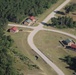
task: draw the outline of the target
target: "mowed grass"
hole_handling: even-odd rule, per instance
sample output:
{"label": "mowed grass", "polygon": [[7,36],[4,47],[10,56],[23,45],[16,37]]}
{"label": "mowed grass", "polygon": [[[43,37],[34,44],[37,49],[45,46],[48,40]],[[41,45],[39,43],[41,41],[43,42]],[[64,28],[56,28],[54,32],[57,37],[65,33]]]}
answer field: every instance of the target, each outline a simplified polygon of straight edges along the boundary
{"label": "mowed grass", "polygon": [[[40,50],[53,62],[66,74],[64,75],[72,75],[73,71],[68,68],[65,67],[69,66],[64,62],[63,62],[58,58],[62,58],[68,55],[75,56],[76,56],[76,52],[71,50],[66,49],[65,50],[59,42],[59,40],[66,39],[68,38],[73,39],[69,37],[64,35],[52,32],[45,31],[41,31],[39,32],[38,32],[34,38],[34,42],[35,44],[38,48]],[[76,40],[72,39],[75,41],[76,41]]]}
{"label": "mowed grass", "polygon": [[76,28],[66,28],[60,29],[55,27],[49,26],[44,26],[44,28],[48,29],[52,29],[61,31],[66,32],[72,34],[76,36]]}
{"label": "mowed grass", "polygon": [[72,3],[76,3],[76,0],[71,0]]}
{"label": "mowed grass", "polygon": [[[57,75],[53,69],[43,61],[43,59],[39,56],[38,55],[39,59],[37,60],[36,61],[35,55],[37,55],[30,47],[27,42],[27,38],[30,32],[27,31],[33,31],[30,29],[22,28],[18,28],[24,30],[22,32],[14,33],[6,33],[7,35],[11,35],[11,36],[14,40],[15,44],[14,42],[14,47],[17,47],[17,51],[21,52],[21,53],[29,58],[33,63],[37,65],[40,69],[34,69],[30,70],[25,66],[27,65],[24,65],[21,61],[17,62],[19,61],[16,61],[16,65],[15,66],[22,70],[24,73],[24,75]],[[19,59],[18,58],[18,60],[19,60]]]}

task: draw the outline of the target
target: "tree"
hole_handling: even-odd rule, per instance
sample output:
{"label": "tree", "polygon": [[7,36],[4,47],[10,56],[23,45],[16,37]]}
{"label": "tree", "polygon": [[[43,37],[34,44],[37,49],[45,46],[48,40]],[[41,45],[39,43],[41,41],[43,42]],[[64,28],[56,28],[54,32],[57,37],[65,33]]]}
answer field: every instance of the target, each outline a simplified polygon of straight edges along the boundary
{"label": "tree", "polygon": [[76,73],[76,57],[66,56],[65,57],[60,60],[62,60],[68,64],[70,66],[67,68],[74,70]]}
{"label": "tree", "polygon": [[59,0],[0,0],[0,18],[3,17],[7,19],[8,21],[15,22],[19,22],[23,19],[20,18],[23,18],[30,14],[32,14],[36,16],[37,15],[42,13],[53,4],[57,2]]}
{"label": "tree", "polygon": [[76,27],[76,21],[72,21],[74,20],[70,17],[65,16],[61,17],[59,16],[58,18],[52,17],[54,18],[51,18],[52,25],[53,25],[59,28],[65,28],[66,27],[71,28]]}
{"label": "tree", "polygon": [[76,11],[76,3],[73,3],[65,7],[66,14],[67,13]]}

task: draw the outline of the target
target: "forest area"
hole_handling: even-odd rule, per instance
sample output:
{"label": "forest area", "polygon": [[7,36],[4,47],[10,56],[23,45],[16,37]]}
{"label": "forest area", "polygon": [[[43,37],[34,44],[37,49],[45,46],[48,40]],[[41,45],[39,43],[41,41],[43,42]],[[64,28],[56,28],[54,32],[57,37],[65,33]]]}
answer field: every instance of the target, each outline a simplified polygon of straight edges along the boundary
{"label": "forest area", "polygon": [[73,18],[65,16],[62,17],[58,16],[58,18],[55,18],[55,17],[51,19],[52,23],[52,24],[50,25],[55,26],[58,28],[72,28],[76,27],[76,21],[73,21]]}
{"label": "forest area", "polygon": [[9,21],[18,23],[24,18],[29,15],[33,15],[37,16],[37,15],[42,13],[47,9],[53,4],[57,2],[59,0],[0,0],[0,19],[2,17],[7,19]]}

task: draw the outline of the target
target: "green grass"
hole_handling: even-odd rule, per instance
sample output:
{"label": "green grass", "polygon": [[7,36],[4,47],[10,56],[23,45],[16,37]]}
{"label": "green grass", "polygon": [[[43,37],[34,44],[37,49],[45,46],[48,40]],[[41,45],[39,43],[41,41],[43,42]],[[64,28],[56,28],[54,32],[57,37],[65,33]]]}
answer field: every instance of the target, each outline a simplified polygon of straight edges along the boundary
{"label": "green grass", "polygon": [[[55,33],[54,32],[48,32],[48,31],[40,31],[38,34],[36,34],[36,36],[34,37],[34,42],[36,46],[65,73],[65,75],[72,75],[73,71],[64,67],[67,67],[68,65],[66,63],[62,62],[59,58],[63,58],[64,56],[66,56],[66,55],[76,56],[76,52],[72,51],[72,50],[64,49],[61,44],[59,43],[59,40],[61,40],[61,39],[66,39],[71,37],[66,36],[61,34]],[[73,39],[75,42],[76,40]],[[72,39],[72,38],[71,38]]]}
{"label": "green grass", "polygon": [[76,35],[76,28],[65,28],[61,29],[54,27],[48,26],[44,26],[44,28],[57,30],[69,33],[75,35]]}
{"label": "green grass", "polygon": [[[25,74],[33,74],[33,75],[57,75],[53,69],[43,61],[43,59],[39,56],[39,59],[37,61],[35,57],[35,55],[37,55],[29,46],[27,42],[27,38],[29,34],[29,32],[26,31],[33,31],[31,29],[21,28],[20,29],[23,29],[23,31],[25,30],[25,32],[19,32],[15,34],[14,33],[6,33],[7,35],[11,35],[11,36],[14,40],[15,42],[14,46],[18,48],[17,49],[18,51],[21,52],[23,55],[27,56],[33,63],[36,64],[40,69],[32,69],[32,70],[27,69],[27,67],[21,63],[24,63],[20,61],[17,63],[17,65],[21,70],[23,70],[23,71]],[[22,68],[22,67],[24,67]],[[19,60],[19,59],[18,59]],[[25,70],[25,71],[24,71]]]}
{"label": "green grass", "polygon": [[66,31],[64,32],[70,33],[74,35],[76,35],[76,28],[64,28],[66,29],[61,29],[61,31]]}

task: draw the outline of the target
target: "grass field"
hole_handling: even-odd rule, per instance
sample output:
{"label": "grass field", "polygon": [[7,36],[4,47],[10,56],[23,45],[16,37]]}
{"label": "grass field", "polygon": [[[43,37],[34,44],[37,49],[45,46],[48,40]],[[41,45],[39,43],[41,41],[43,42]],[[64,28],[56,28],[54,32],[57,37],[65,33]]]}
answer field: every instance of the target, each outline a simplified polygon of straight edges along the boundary
{"label": "grass field", "polygon": [[[73,50],[64,49],[60,43],[59,44],[59,40],[70,38],[70,37],[60,34],[52,32],[42,31],[41,31],[37,34],[36,35],[34,38],[35,43],[34,41],[35,44],[45,55],[59,67],[65,74],[66,75],[72,75],[73,71],[69,69],[65,68],[65,67],[69,66],[65,63],[63,62],[58,58],[62,58],[67,55],[76,56],[76,52],[72,51]],[[76,41],[76,40],[72,39],[75,41]]]}
{"label": "grass field", "polygon": [[31,29],[21,28],[19,29],[21,29],[25,32],[19,32],[15,34],[13,33],[7,33],[8,35],[12,35],[11,36],[14,40],[15,41],[15,45],[13,45],[17,47],[17,51],[21,52],[21,53],[29,58],[32,62],[38,66],[39,66],[40,69],[33,69],[31,70],[27,69],[26,65],[22,64],[22,62],[18,62],[17,65],[25,74],[26,75],[57,75],[51,67],[48,67],[50,66],[46,64],[40,56],[38,60],[36,60],[35,55],[37,55],[29,46],[27,42],[27,39],[29,32],[26,31],[33,31]]}

